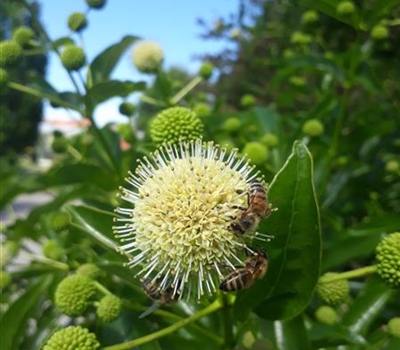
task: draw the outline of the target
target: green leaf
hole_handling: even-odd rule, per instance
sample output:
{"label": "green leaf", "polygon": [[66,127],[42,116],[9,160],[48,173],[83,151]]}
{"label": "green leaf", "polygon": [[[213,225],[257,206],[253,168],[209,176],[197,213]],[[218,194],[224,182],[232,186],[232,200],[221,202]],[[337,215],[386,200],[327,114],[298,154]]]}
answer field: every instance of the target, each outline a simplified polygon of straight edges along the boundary
{"label": "green leaf", "polygon": [[73,45],[74,43],[74,41],[69,37],[62,37],[58,39],[57,39],[52,42],[52,46],[54,50],[56,50],[63,46],[68,45]]}
{"label": "green leaf", "polygon": [[88,91],[86,97],[87,108],[89,115],[97,105],[111,98],[116,96],[125,97],[131,93],[136,91],[140,91],[145,89],[146,85],[144,82],[139,82],[123,81],[111,80],[109,81],[101,82],[94,85]]}
{"label": "green leaf", "polygon": [[385,283],[378,277],[374,276],[369,280],[364,289],[351,306],[347,313],[343,316],[342,325],[346,326],[353,334],[358,335],[365,336],[371,324],[380,316],[391,297],[395,295],[396,291],[389,289]]}
{"label": "green leaf", "polygon": [[300,314],[310,301],[319,276],[321,253],[321,246],[319,212],[314,191],[312,169],[312,158],[306,146],[300,142],[295,141],[292,152],[284,166],[277,174],[272,182],[268,192],[269,197],[274,206],[278,208],[261,226],[261,230],[276,237],[269,243],[264,243],[264,247],[269,255],[269,270],[265,278],[259,281],[251,288],[238,293],[234,307],[235,316],[243,320],[249,311],[253,310],[261,317],[272,320],[288,319]]}
{"label": "green leaf", "polygon": [[31,314],[48,287],[51,281],[51,278],[46,278],[41,280],[37,283],[32,285],[20,296],[12,303],[2,317],[3,322],[0,322],[1,346],[2,349],[17,349],[22,336],[25,333],[28,326],[28,321]]}
{"label": "green leaf", "polygon": [[112,213],[85,206],[80,206],[68,205],[67,210],[71,215],[73,219],[73,223],[79,228],[94,238],[98,242],[109,249],[116,251],[119,248],[116,242],[109,238],[113,237],[112,233],[113,219],[116,216]]}
{"label": "green leaf", "polygon": [[303,317],[300,315],[290,320],[282,321],[275,321],[274,323],[275,345],[277,350],[297,350],[299,349],[304,350],[311,349],[310,344],[304,322]]}
{"label": "green leaf", "polygon": [[128,48],[139,38],[135,36],[125,36],[120,42],[112,45],[107,48],[97,56],[95,58],[90,65],[88,71],[88,80],[87,84],[89,88],[101,82],[107,81],[118,62],[121,57]]}

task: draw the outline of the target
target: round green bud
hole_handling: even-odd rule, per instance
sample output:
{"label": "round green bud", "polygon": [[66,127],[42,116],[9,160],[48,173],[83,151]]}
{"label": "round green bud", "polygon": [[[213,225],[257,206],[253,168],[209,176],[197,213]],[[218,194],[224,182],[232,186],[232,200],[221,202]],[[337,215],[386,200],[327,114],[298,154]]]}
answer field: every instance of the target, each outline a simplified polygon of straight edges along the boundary
{"label": "round green bud", "polygon": [[261,142],[268,147],[271,148],[275,147],[278,143],[278,138],[275,134],[269,133],[267,133],[263,135],[261,139]]}
{"label": "round green bud", "polygon": [[119,298],[113,295],[106,295],[106,296],[102,298],[99,302],[97,306],[97,310],[96,312],[99,319],[105,322],[111,322],[117,319],[119,316],[121,312],[122,308],[122,300]]}
{"label": "round green bud", "polygon": [[204,62],[201,66],[198,73],[203,79],[208,80],[212,75],[214,69],[214,65],[210,62]]}
{"label": "round green bud", "polygon": [[377,25],[373,27],[371,31],[371,37],[376,40],[383,40],[389,37],[389,31],[386,26],[381,25]]}
{"label": "round green bud", "polygon": [[4,289],[11,283],[12,279],[11,275],[7,271],[1,270],[0,271],[0,290],[2,290]]}
{"label": "round green bud", "polygon": [[162,49],[160,45],[154,42],[147,41],[143,41],[136,46],[133,51],[132,57],[134,66],[142,73],[156,73],[160,68],[163,62],[164,58],[164,54]]}
{"label": "round green bud", "polygon": [[150,135],[153,141],[158,144],[170,144],[178,142],[181,140],[193,140],[201,138],[203,134],[204,126],[196,114],[192,111],[184,107],[171,107],[159,113],[153,120],[150,125]]}
{"label": "round green bud", "polygon": [[16,28],[14,32],[12,37],[14,41],[18,43],[21,47],[24,47],[29,45],[30,41],[34,39],[35,35],[32,29],[28,27],[25,27],[21,26],[21,27]]}
{"label": "round green bud", "polygon": [[67,45],[62,52],[60,58],[61,56],[61,61],[64,67],[68,70],[73,71],[78,70],[84,66],[86,62],[86,56],[84,50],[80,47],[73,45]]}
{"label": "round green bud", "polygon": [[383,238],[376,248],[376,258],[378,262],[377,268],[377,272],[387,285],[395,289],[400,289],[400,232],[396,232],[388,235]]}
{"label": "round green bud", "polygon": [[7,71],[5,69],[1,68],[0,69],[0,88],[1,88],[5,87],[8,83],[9,79],[9,75]]}
{"label": "round green bud", "polygon": [[243,153],[247,154],[252,162],[256,165],[262,165],[269,157],[269,152],[267,147],[261,143],[260,142],[252,141],[254,142],[249,142],[245,145],[243,149]]}
{"label": "round green bud", "polygon": [[82,315],[86,310],[90,304],[91,300],[96,293],[96,289],[92,279],[82,275],[72,275],[63,279],[58,285],[55,294],[55,304],[60,311],[69,316],[74,317]]}
{"label": "round green bud", "polygon": [[327,325],[332,325],[336,323],[337,321],[337,315],[336,310],[329,306],[321,306],[316,310],[315,314],[315,318],[320,322]]}
{"label": "round green bud", "polygon": [[252,107],[255,104],[256,100],[254,96],[250,94],[246,94],[242,96],[240,100],[240,105],[244,108]]}
{"label": "round green bud", "polygon": [[325,282],[323,281],[328,280],[334,276],[338,276],[338,273],[328,272],[321,276],[316,287],[316,292],[323,302],[331,305],[335,305],[345,301],[348,297],[349,293],[349,285],[347,280],[339,280],[331,282]]}
{"label": "round green bud", "polygon": [[49,240],[44,243],[42,247],[42,251],[44,256],[50,259],[56,260],[58,261],[63,256],[65,252],[63,248],[59,245],[57,241],[53,240]]}
{"label": "round green bud", "polygon": [[80,32],[87,27],[87,19],[85,14],[84,13],[76,12],[74,13],[72,13],[68,18],[68,26],[70,30],[76,32]]}
{"label": "round green bud", "polygon": [[391,319],[390,319],[387,325],[387,329],[389,334],[393,336],[393,337],[400,338],[400,317],[396,317]]}
{"label": "round green bud", "polygon": [[400,162],[396,160],[392,159],[387,162],[385,166],[385,170],[390,173],[395,173],[399,171],[400,169]]}
{"label": "round green bud", "polygon": [[309,11],[304,12],[301,19],[303,23],[308,24],[313,23],[319,20],[319,16],[317,12],[312,10],[307,10]]}
{"label": "round green bud", "polygon": [[136,107],[133,103],[127,102],[122,102],[119,106],[119,112],[123,115],[128,116],[132,116],[134,113],[136,109]]}
{"label": "round green bud", "polygon": [[309,35],[299,31],[295,31],[291,36],[291,39],[290,39],[293,44],[300,45],[307,45],[311,43],[312,41],[312,37]]}
{"label": "round green bud", "polygon": [[76,269],[76,274],[85,276],[90,278],[94,280],[98,280],[99,279],[105,275],[105,272],[99,268],[99,267],[92,263],[87,263],[78,267],[77,271]]}
{"label": "round green bud", "polygon": [[21,47],[17,42],[13,41],[4,41],[0,43],[0,67],[10,67],[16,64],[22,56],[23,52]]}
{"label": "round green bud", "polygon": [[103,8],[106,3],[106,0],[85,0],[89,7],[95,9],[99,9]]}
{"label": "round green bud", "polygon": [[336,9],[337,13],[345,15],[351,14],[351,13],[355,12],[356,6],[355,8],[355,4],[351,1],[342,1],[338,3]]}
{"label": "round green bud", "polygon": [[319,120],[315,119],[310,119],[304,123],[302,129],[303,133],[312,137],[316,137],[321,135],[324,131],[324,127],[322,123]]}
{"label": "round green bud", "polygon": [[53,213],[51,220],[51,225],[52,229],[58,232],[68,228],[68,227],[70,223],[71,219],[70,215],[66,212],[62,212],[61,211]]}
{"label": "round green bud", "polygon": [[69,326],[66,328],[58,331],[53,334],[48,340],[44,346],[42,350],[96,350],[100,348],[100,344],[96,337],[94,333],[90,333],[89,330],[80,326]]}
{"label": "round green bud", "polygon": [[242,124],[241,123],[240,119],[235,117],[231,117],[231,118],[226,119],[223,124],[222,127],[224,130],[230,133],[233,133],[239,130],[240,130]]}
{"label": "round green bud", "polygon": [[304,77],[298,76],[291,76],[289,80],[291,84],[298,87],[302,87],[306,85],[306,81]]}
{"label": "round green bud", "polygon": [[201,103],[197,103],[193,108],[194,112],[201,118],[203,117],[207,117],[211,115],[211,109],[207,103],[199,102]]}

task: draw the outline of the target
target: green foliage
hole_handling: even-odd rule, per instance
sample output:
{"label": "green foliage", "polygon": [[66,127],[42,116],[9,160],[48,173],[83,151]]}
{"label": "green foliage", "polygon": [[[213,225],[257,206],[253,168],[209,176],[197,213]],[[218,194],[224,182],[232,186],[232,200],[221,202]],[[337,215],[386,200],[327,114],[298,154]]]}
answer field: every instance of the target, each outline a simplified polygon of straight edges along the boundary
{"label": "green foliage", "polygon": [[[19,195],[46,191],[52,195],[48,202],[34,207],[25,218],[12,219],[3,225],[4,239],[1,250],[2,316],[8,322],[0,322],[4,349],[58,349],[69,348],[117,350],[136,348],[151,349],[189,348],[194,349],[395,349],[399,340],[399,226],[400,204],[399,167],[400,137],[399,72],[400,42],[397,33],[400,10],[397,0],[357,2],[326,0],[301,0],[297,2],[244,1],[237,16],[219,20],[210,28],[209,37],[232,40],[232,29],[238,29],[237,52],[210,56],[195,77],[175,67],[165,72],[162,67],[164,52],[158,44],[135,47],[133,62],[140,71],[154,75],[151,83],[114,79],[113,72],[122,56],[139,38],[130,35],[120,39],[87,62],[84,52],[74,44],[74,34],[50,42],[39,20],[36,24],[44,43],[30,37],[28,46],[21,51],[21,62],[35,55],[31,47],[36,44],[40,55],[51,54],[69,70],[79,69],[87,63],[87,70],[80,70],[82,80],[70,74],[75,90],[59,92],[38,73],[22,76],[18,69],[6,71],[7,94],[20,94],[18,105],[47,98],[54,106],[78,112],[85,127],[80,134],[70,137],[58,133],[54,134],[52,166],[44,172],[21,161],[15,164],[1,157],[0,170],[2,184],[0,207],[7,209]],[[268,256],[267,274],[247,289],[226,293],[218,290],[218,284],[231,270],[242,271],[243,266],[218,266],[221,272],[219,280],[203,281],[204,295],[201,299],[156,304],[144,294],[142,282],[151,274],[152,260],[139,277],[123,263],[133,264],[138,253],[129,234],[136,227],[131,218],[134,204],[120,202],[116,195],[126,176],[142,165],[138,174],[147,177],[159,164],[139,162],[152,158],[159,144],[199,137],[248,155],[258,174],[268,184],[267,193],[272,211],[256,228],[261,235],[244,237],[247,246],[264,249]],[[121,99],[120,112],[129,117],[124,124],[98,126],[92,112],[103,102],[116,97]],[[89,8],[101,9],[106,1],[87,1]],[[1,140],[10,143],[12,133],[2,127]],[[154,193],[137,193],[143,197],[150,196],[156,200],[160,183],[154,185]],[[182,217],[177,226],[204,218]],[[215,82],[205,81],[218,68],[220,72]],[[112,233],[117,221],[120,226],[118,240]],[[154,311],[145,318],[137,319],[149,307]],[[171,223],[162,216],[155,227]],[[27,34],[21,31],[17,38],[26,43]],[[196,248],[196,239],[181,250]],[[213,282],[218,292],[207,294]],[[122,219],[115,214],[125,210],[127,215]],[[247,194],[236,192],[248,204]],[[140,102],[130,103],[138,94]],[[247,13],[259,13],[254,17],[246,17]]]}

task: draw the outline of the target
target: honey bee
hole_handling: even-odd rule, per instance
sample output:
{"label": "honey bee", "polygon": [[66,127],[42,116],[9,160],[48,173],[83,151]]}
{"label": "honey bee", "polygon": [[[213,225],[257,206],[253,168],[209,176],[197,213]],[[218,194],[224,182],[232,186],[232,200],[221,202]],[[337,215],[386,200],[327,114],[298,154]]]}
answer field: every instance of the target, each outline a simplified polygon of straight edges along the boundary
{"label": "honey bee", "polygon": [[139,316],[140,319],[147,316],[159,308],[160,306],[174,303],[178,301],[180,296],[179,290],[175,289],[171,284],[166,289],[162,290],[161,283],[164,277],[161,276],[155,280],[146,279],[142,281],[142,288],[144,292],[148,297],[154,301],[152,305],[144,312]]}
{"label": "honey bee", "polygon": [[242,208],[244,211],[237,221],[235,221],[230,224],[230,228],[234,233],[238,235],[243,235],[255,231],[259,224],[261,220],[269,216],[272,210],[272,206],[269,202],[268,197],[264,188],[262,184],[258,181],[253,181],[250,187],[248,194],[248,208]]}
{"label": "honey bee", "polygon": [[232,292],[237,291],[251,287],[257,279],[260,279],[264,277],[267,271],[268,267],[268,257],[266,253],[263,249],[258,249],[249,256],[245,262],[245,266],[234,270],[220,283],[220,289],[227,292]]}

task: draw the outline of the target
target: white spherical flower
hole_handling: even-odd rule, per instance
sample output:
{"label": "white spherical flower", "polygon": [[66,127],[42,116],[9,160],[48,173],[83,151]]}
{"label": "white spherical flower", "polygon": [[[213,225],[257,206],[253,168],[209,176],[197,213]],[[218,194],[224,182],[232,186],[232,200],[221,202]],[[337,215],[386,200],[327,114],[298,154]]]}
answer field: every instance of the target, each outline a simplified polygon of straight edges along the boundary
{"label": "white spherical flower", "polygon": [[137,69],[141,72],[146,73],[154,73],[158,71],[162,64],[164,59],[164,54],[162,49],[160,45],[154,42],[147,41],[143,41],[136,46],[133,51],[132,57],[133,63]]}
{"label": "white spherical flower", "polygon": [[162,147],[148,158],[143,159],[134,174],[130,172],[127,181],[133,188],[120,188],[120,197],[133,205],[133,208],[117,208],[119,226],[114,227],[115,233],[122,243],[121,252],[129,257],[128,267],[137,268],[139,278],[159,284],[160,292],[173,289],[173,296],[181,298],[185,295],[188,299],[193,291],[199,300],[203,294],[212,295],[217,289],[227,269],[234,269],[236,265],[243,266],[249,241],[258,234],[246,234],[241,236],[232,232],[229,224],[243,212],[238,208],[247,206],[247,194],[252,181],[256,178],[257,174],[246,158],[238,158],[236,150],[229,152],[213,144],[197,140]]}

